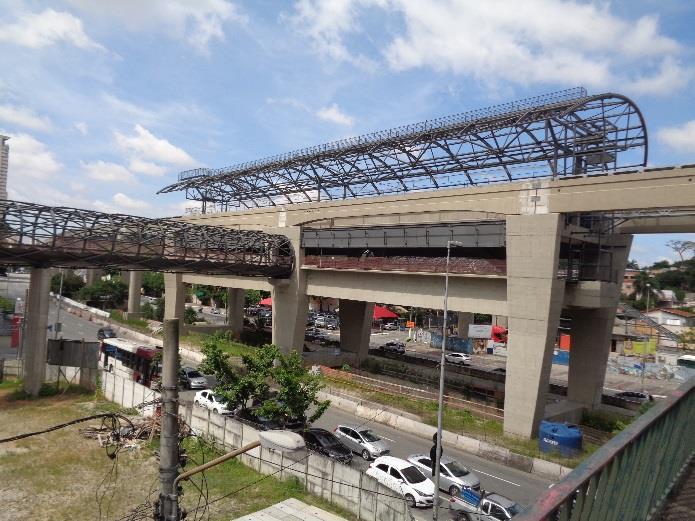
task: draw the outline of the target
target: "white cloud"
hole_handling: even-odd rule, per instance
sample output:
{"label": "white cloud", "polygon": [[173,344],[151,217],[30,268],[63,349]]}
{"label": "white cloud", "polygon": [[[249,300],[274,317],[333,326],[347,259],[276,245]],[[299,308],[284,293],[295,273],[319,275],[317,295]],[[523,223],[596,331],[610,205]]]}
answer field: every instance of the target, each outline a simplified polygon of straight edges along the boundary
{"label": "white cloud", "polygon": [[157,137],[140,125],[134,126],[134,135],[126,135],[116,132],[114,134],[117,146],[122,150],[138,159],[154,161],[175,165],[179,167],[188,167],[193,166],[196,162],[189,154],[182,149],[172,144],[168,141]]}
{"label": "white cloud", "polygon": [[55,157],[45,144],[28,134],[10,134],[9,147],[10,147],[8,171],[8,179],[12,179],[16,182],[24,182],[25,178],[38,179],[47,179],[55,177],[64,167]]}
{"label": "white cloud", "polygon": [[21,15],[16,22],[0,26],[0,41],[7,42],[26,47],[37,49],[47,47],[62,42],[70,44],[83,49],[93,49],[104,50],[103,46],[91,39],[84,31],[82,20],[69,13],[56,11],[52,9],[47,9],[39,13],[29,13]]}
{"label": "white cloud", "polygon": [[385,0],[298,0],[295,5],[295,14],[289,18],[293,25],[303,34],[307,36],[312,40],[317,51],[322,55],[333,60],[349,62],[362,68],[371,69],[375,68],[375,62],[363,55],[351,52],[343,42],[343,35],[359,31],[358,16],[358,8],[372,4],[385,5]]}
{"label": "white cloud", "polygon": [[88,125],[86,122],[76,122],[75,124],[74,122],[74,127],[84,136],[88,135],[89,130]]}
{"label": "white cloud", "polygon": [[151,206],[151,203],[133,198],[130,197],[125,194],[119,192],[115,194],[112,198],[113,203],[118,207],[123,208],[130,210],[143,210]]}
{"label": "white cloud", "polygon": [[132,158],[129,163],[129,167],[131,171],[149,176],[161,177],[167,173],[169,169],[165,167],[155,163],[136,158]]}
{"label": "white cloud", "polygon": [[19,126],[37,131],[46,131],[50,130],[52,126],[49,118],[36,115],[30,108],[5,104],[0,106],[0,121],[10,124]]}
{"label": "white cloud", "polygon": [[89,178],[96,180],[108,182],[123,182],[130,183],[134,181],[134,177],[130,171],[122,165],[115,163],[99,160],[91,162],[81,162],[81,166],[83,170]]}
{"label": "white cloud", "polygon": [[[327,2],[315,0],[298,0],[294,21],[320,52],[336,60],[354,62],[355,55],[346,42],[349,37],[360,31],[360,19],[369,8],[381,8],[387,10],[387,19],[379,24],[388,28],[399,26],[390,20],[396,16],[404,25],[404,30],[395,33],[381,51],[390,69],[401,71],[417,68],[431,68],[437,71],[468,76],[487,84],[505,81],[524,85],[538,83],[580,84],[603,88],[618,84],[630,84],[637,93],[666,94],[684,86],[690,76],[690,70],[679,63],[676,58],[683,48],[673,39],[660,33],[657,16],[644,16],[634,20],[620,17],[610,12],[610,3],[602,1],[584,3],[571,0],[529,0],[522,2],[491,0],[476,2],[465,0],[432,0],[425,2],[406,0],[335,0]],[[360,45],[369,39],[359,37]]]}
{"label": "white cloud", "polygon": [[317,117],[320,119],[341,125],[351,126],[354,122],[354,118],[342,111],[337,104],[334,103],[329,106],[319,109],[316,113]]}
{"label": "white cloud", "polygon": [[657,131],[657,136],[660,141],[670,148],[680,152],[691,153],[695,153],[695,120],[690,120],[678,126],[668,127],[662,128]]}
{"label": "white cloud", "polygon": [[120,0],[116,2],[95,2],[91,0],[68,0],[71,5],[97,16],[101,16],[119,22],[132,31],[158,31],[172,37],[184,40],[198,51],[207,54],[209,45],[214,40],[225,41],[225,25],[232,23],[244,24],[247,19],[239,10],[235,4],[226,0],[149,0],[145,2],[138,0]]}

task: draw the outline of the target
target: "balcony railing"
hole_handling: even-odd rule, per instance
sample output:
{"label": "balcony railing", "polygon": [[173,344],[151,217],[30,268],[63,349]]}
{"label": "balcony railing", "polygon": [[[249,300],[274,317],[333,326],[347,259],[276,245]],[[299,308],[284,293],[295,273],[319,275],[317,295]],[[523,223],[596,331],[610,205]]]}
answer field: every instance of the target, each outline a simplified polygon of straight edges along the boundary
{"label": "balcony railing", "polygon": [[[327,269],[349,269],[368,270],[444,273],[446,266],[446,257],[414,257],[405,256],[383,257],[359,257],[307,255],[304,259],[303,266]],[[496,275],[501,276],[506,275],[506,261],[498,259],[485,259],[456,257],[450,259],[449,273],[456,274]]]}
{"label": "balcony railing", "polygon": [[554,487],[546,491],[528,511],[514,519],[514,521],[573,521],[648,520],[662,508],[669,493],[695,454],[695,436],[692,431],[695,420],[695,378],[691,378],[667,398],[657,404],[586,460]]}

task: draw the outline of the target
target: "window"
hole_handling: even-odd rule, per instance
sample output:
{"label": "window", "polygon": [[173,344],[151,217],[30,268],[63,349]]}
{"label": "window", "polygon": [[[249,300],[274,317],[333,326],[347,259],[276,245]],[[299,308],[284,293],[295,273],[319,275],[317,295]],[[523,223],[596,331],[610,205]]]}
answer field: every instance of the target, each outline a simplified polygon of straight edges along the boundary
{"label": "window", "polygon": [[681,321],[682,320],[678,319],[667,318],[665,322],[666,322],[666,325],[676,326],[680,326],[681,325]]}
{"label": "window", "polygon": [[376,435],[376,434],[369,430],[364,430],[360,432],[360,433],[363,439],[367,442],[375,442],[380,440],[379,436]]}
{"label": "window", "polygon": [[411,466],[406,468],[402,471],[404,476],[408,483],[415,484],[420,483],[426,480],[426,479],[422,472],[415,467]]}
{"label": "window", "polygon": [[378,464],[376,468],[386,473],[388,473],[388,466],[385,464]]}
{"label": "window", "polygon": [[317,442],[317,441],[313,433],[306,432],[304,435],[304,438],[306,443],[315,445]]}
{"label": "window", "polygon": [[491,504],[490,511],[489,513],[492,517],[501,521],[504,521],[508,519],[508,517],[503,509],[497,505],[493,504]]}
{"label": "window", "polygon": [[420,464],[421,464],[431,469],[432,465],[432,461],[428,458],[422,458],[418,460]]}
{"label": "window", "polygon": [[361,441],[361,440],[358,434],[354,431],[350,429],[347,429],[347,434],[356,441]]}
{"label": "window", "polygon": [[390,467],[390,475],[398,480],[403,480],[403,478],[400,473],[396,469],[392,467],[391,469]]}

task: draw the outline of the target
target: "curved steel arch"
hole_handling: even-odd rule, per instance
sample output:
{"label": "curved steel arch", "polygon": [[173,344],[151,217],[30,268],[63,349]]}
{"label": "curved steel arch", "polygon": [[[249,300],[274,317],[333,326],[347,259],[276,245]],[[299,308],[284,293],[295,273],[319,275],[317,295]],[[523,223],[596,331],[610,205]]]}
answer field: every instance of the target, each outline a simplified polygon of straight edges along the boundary
{"label": "curved steel arch", "polygon": [[120,214],[113,214],[70,208],[46,206],[23,202],[0,200],[0,264],[27,265],[45,267],[108,268],[273,277],[284,278],[291,276],[294,263],[293,249],[287,237],[255,231],[234,230],[218,226],[197,225],[170,219],[152,219]]}
{"label": "curved steel arch", "polygon": [[231,206],[256,207],[387,194],[520,180],[532,178],[595,174],[639,168],[646,165],[648,142],[644,118],[635,104],[623,95],[609,93],[589,96],[584,89],[578,88],[529,99],[326,144],[223,169],[199,169],[180,173],[178,182],[161,189],[159,194],[184,190],[188,199],[217,203],[225,208]]}

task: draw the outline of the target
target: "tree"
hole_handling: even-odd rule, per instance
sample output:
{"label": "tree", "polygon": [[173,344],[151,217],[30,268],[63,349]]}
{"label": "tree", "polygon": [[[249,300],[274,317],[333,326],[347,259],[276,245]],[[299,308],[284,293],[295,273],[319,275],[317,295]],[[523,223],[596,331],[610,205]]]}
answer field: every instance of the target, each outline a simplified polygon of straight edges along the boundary
{"label": "tree", "polygon": [[[78,296],[79,292],[85,285],[83,278],[70,271],[65,271],[63,274],[62,295],[68,298],[72,298]],[[57,295],[60,291],[60,283],[61,275],[57,274],[51,278],[50,291]]]}
{"label": "tree", "polygon": [[633,281],[633,287],[634,289],[633,298],[642,300],[646,300],[648,294],[652,303],[656,303],[658,296],[657,290],[659,289],[659,282],[649,274],[649,272],[642,270],[635,278]]}
{"label": "tree", "polygon": [[687,241],[671,240],[666,243],[666,246],[673,250],[674,252],[678,254],[682,264],[685,260],[684,255],[689,251],[695,254],[695,241]]}
{"label": "tree", "polygon": [[691,346],[695,345],[695,328],[692,327],[682,332],[679,336],[678,343],[684,348],[688,348]]}
{"label": "tree", "polygon": [[627,262],[626,267],[628,269],[633,269],[638,270],[640,269],[637,260],[633,259]]}
{"label": "tree", "polygon": [[197,320],[198,316],[196,311],[191,307],[186,307],[184,313],[184,323],[189,325],[195,323]]}
{"label": "tree", "polygon": [[[272,371],[273,378],[279,388],[277,395],[273,398],[266,400],[259,409],[259,414],[276,418],[286,421],[299,419],[310,424],[322,416],[331,404],[329,400],[318,401],[318,393],[323,387],[322,377],[317,374],[310,374],[303,365],[301,355],[295,351],[287,355],[279,355]],[[313,405],[315,408],[313,413],[308,419],[305,414]]]}
{"label": "tree", "polygon": [[164,275],[160,272],[147,272],[143,274],[142,285],[144,293],[149,296],[160,297],[164,291]]}
{"label": "tree", "polygon": [[664,259],[656,262],[651,266],[651,269],[661,269],[670,268],[671,264],[669,260]]}
{"label": "tree", "polygon": [[121,305],[124,301],[127,294],[127,287],[121,280],[97,280],[94,284],[82,287],[79,293],[80,299],[87,301],[94,301],[111,302],[117,306]]}
{"label": "tree", "polygon": [[214,334],[203,339],[201,351],[204,356],[202,363],[198,367],[199,371],[204,374],[214,374],[217,381],[217,386],[216,390],[221,390],[233,388],[239,380],[239,376],[229,359],[229,354],[222,349],[221,344],[225,337],[219,333]]}
{"label": "tree", "polygon": [[256,306],[261,300],[269,296],[269,292],[265,291],[255,290],[246,290],[245,294],[245,298],[244,307]]}

